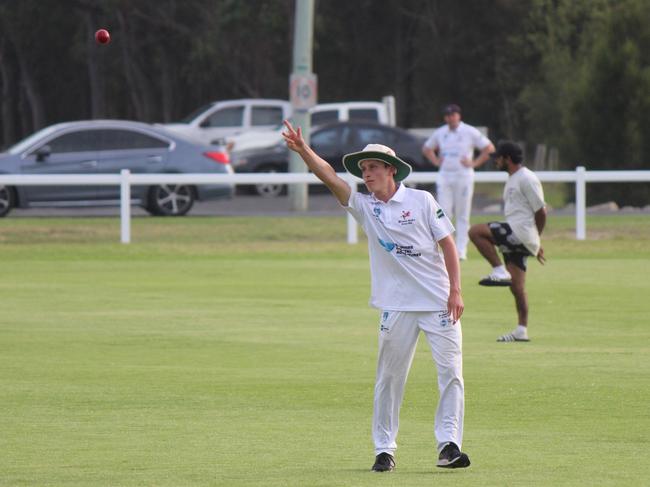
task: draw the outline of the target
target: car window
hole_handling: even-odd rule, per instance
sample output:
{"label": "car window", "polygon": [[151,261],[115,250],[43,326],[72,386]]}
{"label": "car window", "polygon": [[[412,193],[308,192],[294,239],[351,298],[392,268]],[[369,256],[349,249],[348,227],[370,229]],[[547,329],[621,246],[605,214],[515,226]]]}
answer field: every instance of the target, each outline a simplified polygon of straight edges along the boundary
{"label": "car window", "polygon": [[154,149],[167,148],[169,143],[160,139],[136,131],[121,129],[105,129],[100,131],[101,133],[99,140],[98,150],[102,151],[119,150],[148,149]]}
{"label": "car window", "polygon": [[338,121],[338,110],[325,110],[317,112],[311,114],[311,125],[315,126]]}
{"label": "car window", "polygon": [[267,106],[269,107],[253,107],[252,110],[251,123],[253,126],[274,125],[280,125],[283,121],[283,111],[281,107]]}
{"label": "car window", "polygon": [[226,108],[216,111],[200,124],[203,127],[225,127],[242,126],[243,124],[244,107],[242,106]]}
{"label": "car window", "polygon": [[332,146],[338,144],[340,139],[340,130],[337,128],[329,128],[318,131],[312,134],[310,142],[312,146],[317,147]]}
{"label": "car window", "polygon": [[211,108],[214,104],[214,102],[210,102],[210,103],[204,105],[194,110],[189,114],[185,117],[178,122],[180,123],[186,123],[188,124],[204,112]]}
{"label": "car window", "polygon": [[378,114],[377,110],[373,109],[349,109],[349,120],[355,120],[378,121]]}
{"label": "car window", "polygon": [[397,141],[397,136],[394,132],[378,127],[365,127],[357,127],[356,132],[356,136],[357,142],[360,146],[364,146],[368,144],[380,144],[389,146],[393,146]]}
{"label": "car window", "polygon": [[83,130],[81,131],[70,132],[50,140],[46,145],[49,145],[53,154],[58,153],[81,152],[96,151],[99,143],[99,130]]}

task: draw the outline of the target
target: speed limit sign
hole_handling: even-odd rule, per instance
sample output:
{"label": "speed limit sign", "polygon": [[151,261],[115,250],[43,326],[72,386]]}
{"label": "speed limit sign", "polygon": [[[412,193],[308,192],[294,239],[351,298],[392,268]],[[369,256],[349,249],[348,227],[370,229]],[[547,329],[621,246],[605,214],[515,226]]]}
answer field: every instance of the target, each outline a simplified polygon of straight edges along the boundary
{"label": "speed limit sign", "polygon": [[312,73],[309,74],[292,74],[290,78],[290,101],[295,110],[307,110],[317,104],[317,76]]}

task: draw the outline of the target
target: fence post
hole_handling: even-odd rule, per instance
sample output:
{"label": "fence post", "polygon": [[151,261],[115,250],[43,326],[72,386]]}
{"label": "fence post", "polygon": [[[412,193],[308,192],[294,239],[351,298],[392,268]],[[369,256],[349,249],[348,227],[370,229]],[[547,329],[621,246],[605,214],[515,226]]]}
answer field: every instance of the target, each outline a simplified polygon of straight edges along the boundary
{"label": "fence post", "polygon": [[[356,221],[352,215],[347,211],[347,244],[358,244],[358,227]],[[346,180],[350,187],[351,193],[350,200],[357,191],[357,182],[351,177]]]}
{"label": "fence post", "polygon": [[584,166],[578,166],[576,169],[576,240],[586,240],[586,170]]}
{"label": "fence post", "polygon": [[120,173],[121,177],[120,188],[120,210],[121,232],[121,243],[126,244],[130,243],[131,237],[130,238],[131,216],[131,199],[130,174],[130,170],[126,169],[122,169]]}

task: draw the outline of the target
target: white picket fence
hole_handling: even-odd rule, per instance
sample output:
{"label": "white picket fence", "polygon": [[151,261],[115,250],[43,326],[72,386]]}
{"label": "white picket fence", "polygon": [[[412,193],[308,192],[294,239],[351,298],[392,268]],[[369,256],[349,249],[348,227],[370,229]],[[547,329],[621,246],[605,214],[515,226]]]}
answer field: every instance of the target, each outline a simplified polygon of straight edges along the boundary
{"label": "white picket fence", "polygon": [[[323,184],[311,173],[199,174],[133,174],[123,169],[120,174],[86,175],[0,175],[0,185],[16,186],[21,185],[35,186],[46,185],[119,185],[121,189],[120,209],[121,227],[121,242],[126,244],[131,242],[131,185],[181,184],[195,185],[206,184],[226,184],[245,185],[270,183],[275,184]],[[581,166],[574,171],[540,171],[536,172],[541,182],[573,182],[576,186],[576,240],[586,240],[586,184],[602,182],[650,182],[650,170],[634,171],[588,171]],[[497,182],[505,183],[507,176],[505,172],[488,171],[475,173],[476,183]],[[408,182],[419,183],[435,183],[438,172],[414,172],[408,177]],[[354,244],[358,242],[358,229],[355,221],[348,213],[347,220],[347,243]],[[339,176],[346,180],[354,193],[361,181],[347,173],[340,173]]]}

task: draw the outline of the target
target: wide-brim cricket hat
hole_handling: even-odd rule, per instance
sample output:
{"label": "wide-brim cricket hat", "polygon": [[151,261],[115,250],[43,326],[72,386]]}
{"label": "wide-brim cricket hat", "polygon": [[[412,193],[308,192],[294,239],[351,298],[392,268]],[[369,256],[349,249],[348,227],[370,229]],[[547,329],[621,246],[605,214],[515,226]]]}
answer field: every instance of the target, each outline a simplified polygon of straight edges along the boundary
{"label": "wide-brim cricket hat", "polygon": [[362,151],[346,154],[343,158],[343,165],[348,172],[359,178],[363,179],[360,164],[366,160],[379,160],[388,164],[396,168],[397,170],[394,176],[394,181],[401,181],[408,177],[412,171],[412,167],[407,163],[396,156],[395,151],[386,146],[379,144],[368,144]]}

